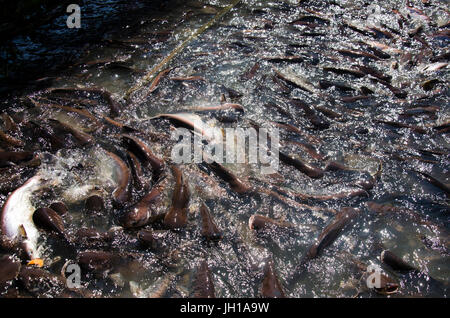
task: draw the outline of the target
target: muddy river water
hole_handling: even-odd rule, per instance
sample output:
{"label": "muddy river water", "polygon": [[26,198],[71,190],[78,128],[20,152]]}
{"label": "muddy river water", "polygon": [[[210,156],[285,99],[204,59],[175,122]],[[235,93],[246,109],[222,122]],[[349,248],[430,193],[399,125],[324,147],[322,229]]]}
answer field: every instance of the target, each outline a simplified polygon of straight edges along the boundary
{"label": "muddy river water", "polygon": [[[270,296],[303,297],[447,297],[450,276],[449,241],[449,125],[450,115],[448,81],[449,10],[447,1],[166,1],[164,5],[110,0],[81,4],[81,29],[67,29],[65,15],[30,36],[17,36],[14,40],[16,58],[9,63],[50,66],[1,99],[0,136],[0,168],[1,244],[0,295],[4,297],[207,297],[249,297]],[[265,129],[279,132],[278,167],[270,173],[262,173],[261,162],[251,162],[247,143],[243,162],[175,162],[173,152],[181,126],[190,137],[201,125],[225,136],[226,128]],[[81,276],[77,286],[66,286],[69,265],[79,266]],[[367,285],[367,267],[381,269],[381,286]],[[17,65],[11,87],[16,87],[21,69]],[[224,140],[205,139],[203,143],[216,144]],[[53,40],[42,41],[42,34]]]}

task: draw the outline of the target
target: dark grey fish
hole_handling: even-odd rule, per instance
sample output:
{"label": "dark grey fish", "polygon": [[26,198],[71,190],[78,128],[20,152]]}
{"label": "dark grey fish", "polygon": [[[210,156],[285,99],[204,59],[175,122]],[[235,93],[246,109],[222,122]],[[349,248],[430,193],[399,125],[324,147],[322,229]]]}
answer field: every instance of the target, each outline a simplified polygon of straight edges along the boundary
{"label": "dark grey fish", "polygon": [[66,205],[62,202],[54,202],[48,207],[51,209],[58,213],[58,214],[62,216],[68,212],[68,209]]}
{"label": "dark grey fish", "polygon": [[417,171],[415,169],[415,172],[421,175],[429,182],[440,189],[445,192],[447,196],[450,196],[450,186],[449,186],[440,180],[439,180],[436,178],[425,172]]}
{"label": "dark grey fish", "polygon": [[62,276],[53,274],[46,270],[39,268],[35,268],[26,266],[22,266],[19,273],[18,278],[20,282],[24,289],[36,296],[43,297],[55,297],[62,293],[66,288],[66,282]]}
{"label": "dark grey fish", "polygon": [[105,206],[103,198],[100,196],[95,194],[88,197],[85,202],[85,209],[88,213],[92,213],[96,214],[97,213],[102,212],[105,210]]}
{"label": "dark grey fish", "polygon": [[305,163],[299,159],[293,158],[281,152],[279,152],[279,156],[280,160],[284,163],[292,166],[312,178],[322,178],[324,174],[323,170],[321,169]]}
{"label": "dark grey fish", "polygon": [[214,221],[212,216],[209,210],[203,202],[200,208],[200,212],[202,221],[201,235],[207,240],[218,240],[222,238],[222,233],[219,229]]}
{"label": "dark grey fish", "polygon": [[0,151],[0,168],[9,166],[13,164],[17,164],[23,162],[32,160],[34,156],[34,152],[24,151],[16,151],[12,152],[8,151]]}
{"label": "dark grey fish", "polygon": [[161,190],[159,187],[155,187],[139,201],[139,202],[123,211],[119,218],[119,222],[123,227],[128,228],[136,228],[141,227],[156,220],[160,218],[156,211],[156,205],[160,202],[161,198]]}
{"label": "dark grey fish", "polygon": [[38,208],[33,214],[32,218],[35,225],[39,228],[49,232],[53,232],[59,235],[64,236],[65,234],[65,230],[63,221],[60,215],[51,208]]}
{"label": "dark grey fish", "polygon": [[125,145],[128,149],[131,152],[145,164],[149,164],[151,166],[153,175],[152,179],[154,183],[159,181],[164,170],[164,162],[156,156],[153,153],[148,146],[148,145],[138,138],[127,134],[123,134],[122,138]]}
{"label": "dark grey fish", "polygon": [[290,104],[297,108],[302,109],[305,114],[306,117],[316,129],[322,130],[326,129],[330,127],[330,123],[325,119],[318,115],[316,111],[304,101],[297,99],[292,99]]}
{"label": "dark grey fish", "polygon": [[237,193],[239,194],[243,194],[248,193],[252,191],[251,187],[245,184],[236,176],[220,164],[214,161],[214,162],[209,163],[205,163],[205,165],[209,168],[221,179],[229,184],[231,189]]}
{"label": "dark grey fish", "polygon": [[93,251],[86,251],[79,253],[77,258],[77,262],[80,266],[82,270],[93,273],[99,277],[103,277],[108,273],[117,271],[118,267],[124,262],[121,256],[112,252],[100,251]]}
{"label": "dark grey fish", "polygon": [[2,290],[12,281],[18,276],[21,266],[20,262],[19,261],[14,259],[12,256],[5,255],[0,258],[0,293],[4,291]]}
{"label": "dark grey fish", "polygon": [[213,276],[210,270],[206,261],[204,260],[197,269],[196,276],[193,285],[193,298],[214,298],[216,297],[215,293],[215,289],[213,281]]}
{"label": "dark grey fish", "polygon": [[166,214],[163,222],[167,227],[171,229],[175,229],[184,228],[187,223],[188,211],[187,211],[190,198],[190,192],[188,184],[181,171],[178,167],[173,166],[172,169],[176,182],[172,198],[172,204],[169,210]]}
{"label": "dark grey fish", "polygon": [[284,289],[277,276],[274,267],[272,260],[268,260],[264,268],[264,276],[261,288],[261,293],[262,297],[269,298],[284,298],[286,297]]}
{"label": "dark grey fish", "polygon": [[409,271],[416,270],[416,268],[415,268],[404,261],[399,257],[392,252],[388,250],[382,250],[380,258],[382,262],[388,265],[392,268],[397,271]]}
{"label": "dark grey fish", "polygon": [[317,257],[322,253],[325,248],[329,246],[337,239],[344,229],[346,227],[360,214],[360,210],[348,207],[341,210],[334,218],[332,222],[327,226],[325,228],[319,236],[317,240],[308,250],[306,254],[301,261],[300,264],[296,266],[295,271],[291,278],[289,282],[289,286],[292,287],[300,277],[303,272],[305,271],[306,265],[309,261]]}

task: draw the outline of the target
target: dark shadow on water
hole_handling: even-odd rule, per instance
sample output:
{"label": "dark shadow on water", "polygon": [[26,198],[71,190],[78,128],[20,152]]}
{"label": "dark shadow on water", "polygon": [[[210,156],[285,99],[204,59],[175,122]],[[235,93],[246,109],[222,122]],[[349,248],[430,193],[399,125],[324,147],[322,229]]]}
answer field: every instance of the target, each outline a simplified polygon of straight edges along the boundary
{"label": "dark shadow on water", "polygon": [[[157,18],[163,18],[166,13],[170,11],[170,4],[176,1],[147,0],[143,1],[135,0],[131,1],[119,0],[93,1],[86,0],[82,1],[1,1],[2,7],[2,24],[0,28],[0,95],[19,89],[32,86],[45,87],[51,84],[52,74],[71,66],[81,57],[89,53],[92,48],[102,44],[106,40],[124,32],[130,34],[135,26]],[[75,3],[79,5],[81,10],[81,28],[68,28],[67,21],[70,13],[65,12],[69,3]]]}

